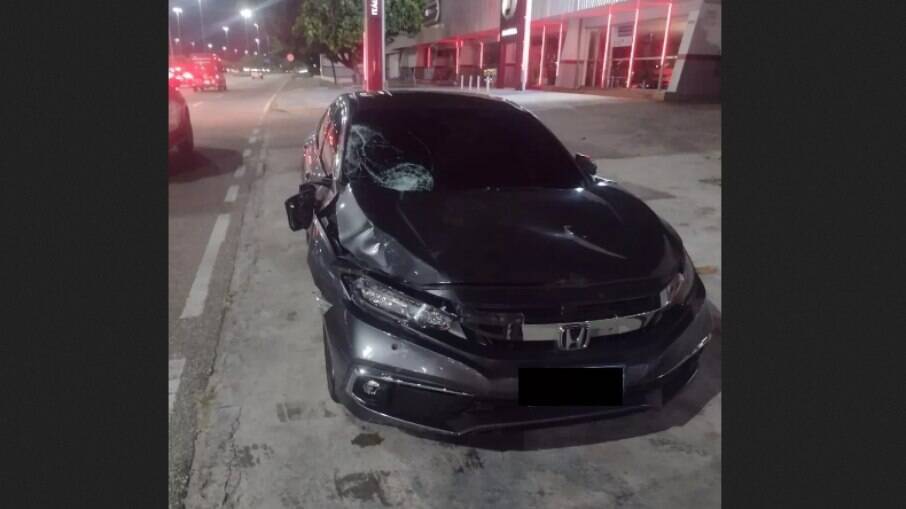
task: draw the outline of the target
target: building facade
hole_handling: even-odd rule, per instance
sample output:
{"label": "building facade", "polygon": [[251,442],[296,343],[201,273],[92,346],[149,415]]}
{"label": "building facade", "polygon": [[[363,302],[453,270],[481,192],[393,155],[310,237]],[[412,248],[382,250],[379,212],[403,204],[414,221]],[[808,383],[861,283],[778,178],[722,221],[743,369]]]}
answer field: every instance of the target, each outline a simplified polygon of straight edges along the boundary
{"label": "building facade", "polygon": [[470,80],[491,80],[492,86],[518,89],[535,88],[604,89],[626,88],[662,91],[667,99],[717,98],[720,92],[721,18],[721,0],[427,0],[423,29],[413,38],[401,37],[387,45],[385,69],[390,80],[455,84]]}

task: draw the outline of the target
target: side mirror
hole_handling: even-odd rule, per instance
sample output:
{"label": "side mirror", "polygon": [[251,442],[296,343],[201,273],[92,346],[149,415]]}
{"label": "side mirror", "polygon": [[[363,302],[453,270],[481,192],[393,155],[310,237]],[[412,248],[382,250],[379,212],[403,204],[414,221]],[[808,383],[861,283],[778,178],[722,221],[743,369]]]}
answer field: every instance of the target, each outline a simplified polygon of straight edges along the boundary
{"label": "side mirror", "polygon": [[584,173],[591,177],[595,176],[597,172],[597,166],[589,156],[579,153],[575,153],[575,160],[580,170]]}
{"label": "side mirror", "polygon": [[285,201],[285,207],[290,229],[296,231],[306,229],[311,225],[314,216],[315,196],[315,186],[310,183],[306,183],[299,186],[299,193],[292,196]]}

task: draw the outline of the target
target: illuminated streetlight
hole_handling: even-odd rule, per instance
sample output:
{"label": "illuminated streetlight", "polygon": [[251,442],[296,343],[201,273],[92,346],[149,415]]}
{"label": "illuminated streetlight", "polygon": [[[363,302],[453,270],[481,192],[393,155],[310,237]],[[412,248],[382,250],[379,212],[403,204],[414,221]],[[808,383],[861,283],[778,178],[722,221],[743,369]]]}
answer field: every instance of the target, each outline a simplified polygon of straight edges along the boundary
{"label": "illuminated streetlight", "polygon": [[260,50],[260,38],[256,37],[254,40],[256,43],[257,51],[255,52],[256,56]]}
{"label": "illuminated streetlight", "polygon": [[212,43],[208,43],[207,46],[209,49],[213,49],[213,45]]}
{"label": "illuminated streetlight", "polygon": [[180,7],[173,7],[172,10],[176,15],[177,19],[177,36],[181,38],[181,19],[180,17],[183,11]]}
{"label": "illuminated streetlight", "polygon": [[248,24],[249,20],[252,16],[252,9],[244,8],[240,10],[240,14],[244,21],[245,48],[247,54],[249,47],[248,28]]}
{"label": "illuminated streetlight", "polygon": [[200,22],[201,34],[202,44],[206,43],[205,42],[204,27],[203,15],[202,4],[202,0],[198,0],[199,16]]}
{"label": "illuminated streetlight", "polygon": [[225,35],[225,43],[228,44],[229,44],[228,37],[229,27],[227,26],[222,26],[222,30],[224,31]]}

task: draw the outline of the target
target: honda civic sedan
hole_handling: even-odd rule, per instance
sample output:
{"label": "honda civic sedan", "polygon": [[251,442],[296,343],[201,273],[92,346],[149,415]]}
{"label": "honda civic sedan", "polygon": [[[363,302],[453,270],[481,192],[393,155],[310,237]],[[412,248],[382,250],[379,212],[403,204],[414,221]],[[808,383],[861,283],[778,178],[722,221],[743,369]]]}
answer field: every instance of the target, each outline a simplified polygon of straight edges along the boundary
{"label": "honda civic sedan", "polygon": [[608,179],[599,178],[591,158],[570,152],[534,115],[510,101],[478,95],[408,91],[345,94],[333,101],[304,145],[300,191],[284,202],[291,230],[306,232],[308,265],[316,288],[313,304],[321,309],[327,390],[331,398],[361,418],[434,434],[453,435],[513,426],[540,425],[626,413],[662,405],[667,394],[676,394],[697,372],[698,360],[713,332],[703,285],[677,233],[639,199]]}

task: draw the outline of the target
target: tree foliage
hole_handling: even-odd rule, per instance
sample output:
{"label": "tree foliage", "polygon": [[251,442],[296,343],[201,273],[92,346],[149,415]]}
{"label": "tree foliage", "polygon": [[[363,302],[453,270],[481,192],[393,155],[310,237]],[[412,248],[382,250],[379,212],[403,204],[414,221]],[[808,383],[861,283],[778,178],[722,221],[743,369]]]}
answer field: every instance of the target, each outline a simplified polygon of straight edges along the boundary
{"label": "tree foliage", "polygon": [[[352,69],[362,61],[362,43],[364,16],[363,0],[302,0],[292,31],[299,39],[302,45],[325,54],[332,60],[338,62]],[[402,33],[413,35],[421,28],[424,0],[385,0],[385,21],[386,37],[391,38]]]}

